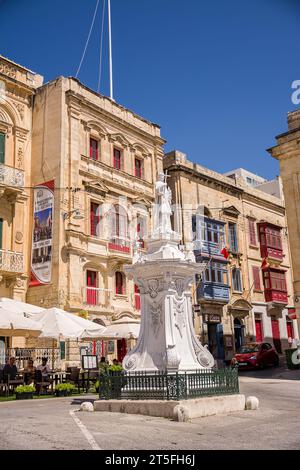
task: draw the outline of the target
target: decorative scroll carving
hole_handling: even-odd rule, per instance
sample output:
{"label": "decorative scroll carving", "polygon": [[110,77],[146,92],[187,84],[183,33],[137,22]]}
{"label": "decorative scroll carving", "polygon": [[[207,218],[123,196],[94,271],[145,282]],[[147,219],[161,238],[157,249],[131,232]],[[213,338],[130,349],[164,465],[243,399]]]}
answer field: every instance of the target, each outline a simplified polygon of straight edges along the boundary
{"label": "decorative scroll carving", "polygon": [[126,356],[126,357],[125,361],[123,365],[125,370],[134,370],[136,367],[138,359],[137,355],[134,354],[130,356]]}
{"label": "decorative scroll carving", "polygon": [[0,270],[2,271],[14,273],[22,273],[24,270],[24,257],[22,253],[18,253],[4,250],[0,250]]}
{"label": "decorative scroll carving", "polygon": [[24,171],[16,168],[5,166],[7,165],[1,164],[0,165],[0,184],[15,187],[21,188],[24,187]]}
{"label": "decorative scroll carving", "polygon": [[149,308],[149,312],[151,317],[151,325],[153,332],[154,336],[157,337],[159,330],[163,323],[162,318],[162,309],[160,304],[159,303],[158,305],[156,301],[154,301],[150,304]]}
{"label": "decorative scroll carving", "polygon": [[16,77],[17,69],[14,67],[10,65],[3,62],[0,62],[0,73],[1,73],[15,79]]}
{"label": "decorative scroll carving", "polygon": [[146,282],[145,283],[145,293],[149,293],[150,297],[153,299],[157,297],[159,292],[161,292],[163,289],[164,288],[162,280],[154,278],[155,279],[150,279]]}
{"label": "decorative scroll carving", "polygon": [[24,114],[25,108],[23,104],[19,103],[18,103],[15,105],[17,109],[19,112],[21,119],[22,121],[24,118]]}
{"label": "decorative scroll carving", "polygon": [[20,146],[18,149],[17,156],[17,164],[19,169],[21,169],[23,166],[23,150]]}

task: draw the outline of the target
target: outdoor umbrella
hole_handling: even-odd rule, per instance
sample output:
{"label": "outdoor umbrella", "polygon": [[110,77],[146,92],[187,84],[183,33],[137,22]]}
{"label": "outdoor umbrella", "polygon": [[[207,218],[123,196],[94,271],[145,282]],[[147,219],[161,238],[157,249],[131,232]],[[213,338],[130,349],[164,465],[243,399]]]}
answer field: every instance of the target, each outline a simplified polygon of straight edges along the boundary
{"label": "outdoor umbrella", "polygon": [[100,337],[100,335],[104,329],[102,326],[80,317],[72,313],[54,307],[35,314],[31,314],[30,318],[36,322],[42,332],[40,336],[42,338],[51,338],[59,340],[66,339],[71,339],[75,340],[79,339]]}
{"label": "outdoor umbrella", "polygon": [[128,316],[128,320],[122,319],[116,321],[110,325],[105,328],[101,335],[101,338],[114,339],[122,339],[120,338],[129,339],[137,339],[139,335],[140,327],[140,322],[132,320]]}
{"label": "outdoor umbrella", "polygon": [[0,336],[38,336],[41,332],[40,328],[38,324],[32,320],[28,318],[23,314],[6,309],[0,306]]}
{"label": "outdoor umbrella", "polygon": [[23,302],[8,298],[2,297],[0,297],[0,307],[2,307],[8,310],[9,310],[22,313],[35,313],[40,312],[44,310],[44,308]]}

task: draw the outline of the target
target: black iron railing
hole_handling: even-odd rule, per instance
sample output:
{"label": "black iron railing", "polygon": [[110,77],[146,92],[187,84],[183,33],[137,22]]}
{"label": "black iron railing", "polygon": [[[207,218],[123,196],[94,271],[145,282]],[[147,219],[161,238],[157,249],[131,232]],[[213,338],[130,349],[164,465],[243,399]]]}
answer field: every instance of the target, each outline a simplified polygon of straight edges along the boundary
{"label": "black iron railing", "polygon": [[126,399],[139,400],[146,399],[169,400],[179,400],[207,396],[226,395],[239,393],[238,371],[237,368],[223,368],[225,369],[213,370],[203,369],[201,370],[175,373],[160,372],[113,372],[103,373],[99,375],[99,395],[100,399]]}

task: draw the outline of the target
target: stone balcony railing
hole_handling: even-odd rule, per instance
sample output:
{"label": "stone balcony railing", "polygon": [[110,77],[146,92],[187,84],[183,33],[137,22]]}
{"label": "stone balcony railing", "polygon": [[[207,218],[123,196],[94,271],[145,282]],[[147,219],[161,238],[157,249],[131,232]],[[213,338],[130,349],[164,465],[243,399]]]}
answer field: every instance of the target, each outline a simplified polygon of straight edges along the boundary
{"label": "stone balcony railing", "polygon": [[9,273],[7,274],[16,273],[23,273],[24,269],[24,255],[21,253],[4,250],[0,249],[0,274],[3,273]]}
{"label": "stone balcony railing", "polygon": [[0,185],[8,186],[12,189],[15,188],[20,189],[24,187],[24,171],[16,168],[5,165],[1,163],[0,164]]}

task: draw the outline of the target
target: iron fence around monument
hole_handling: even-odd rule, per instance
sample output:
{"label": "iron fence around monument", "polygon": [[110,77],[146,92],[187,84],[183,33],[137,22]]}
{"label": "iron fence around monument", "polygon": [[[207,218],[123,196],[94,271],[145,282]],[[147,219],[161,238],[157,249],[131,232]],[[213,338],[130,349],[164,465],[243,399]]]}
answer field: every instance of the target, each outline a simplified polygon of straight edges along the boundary
{"label": "iron fence around monument", "polygon": [[103,373],[99,375],[99,398],[108,400],[113,399],[141,400],[145,399],[160,400],[178,400],[208,396],[239,394],[238,368],[226,368],[216,370],[203,369],[195,371],[190,371],[174,373],[162,372],[115,372]]}

